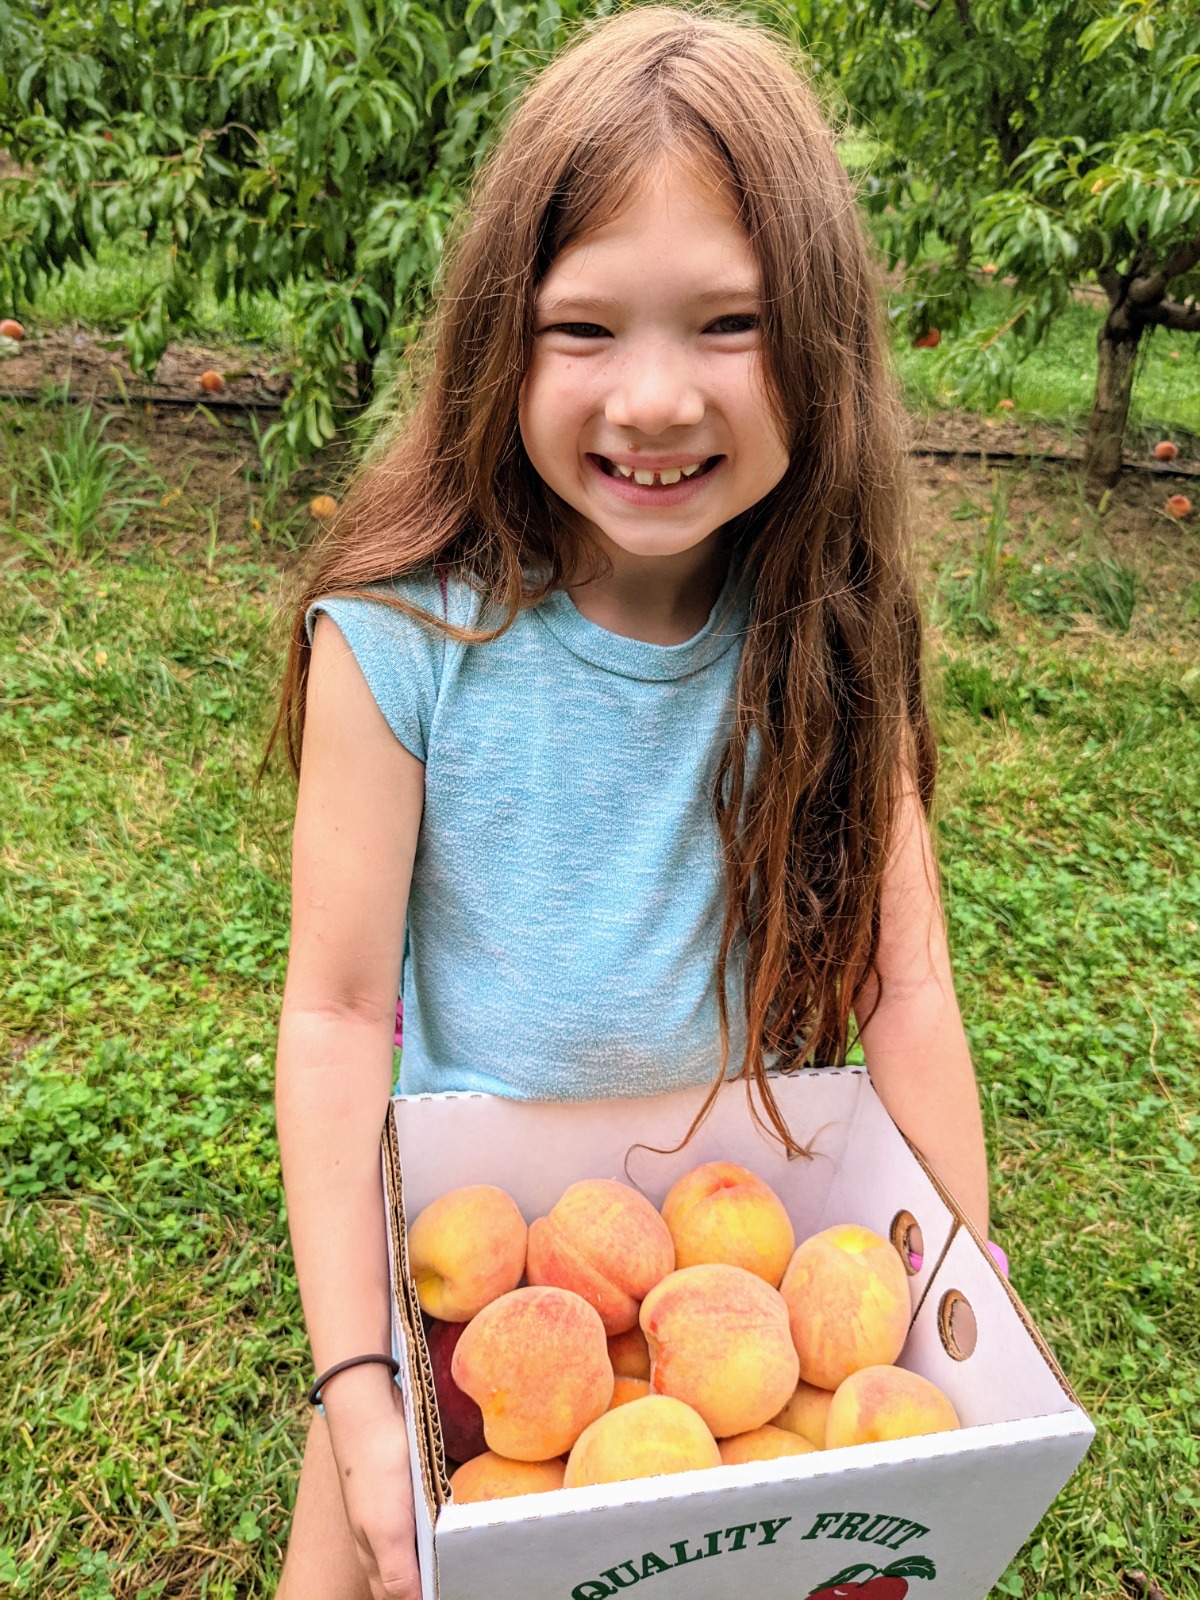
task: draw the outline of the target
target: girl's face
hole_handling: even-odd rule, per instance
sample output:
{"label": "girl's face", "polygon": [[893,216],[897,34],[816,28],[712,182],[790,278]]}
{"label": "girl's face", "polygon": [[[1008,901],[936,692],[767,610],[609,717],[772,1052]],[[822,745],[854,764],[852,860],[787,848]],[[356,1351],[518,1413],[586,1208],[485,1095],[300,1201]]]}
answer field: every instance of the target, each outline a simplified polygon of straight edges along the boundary
{"label": "girl's face", "polygon": [[788,463],[787,448],[766,390],[760,321],[761,275],[729,197],[693,165],[674,158],[636,188],[628,204],[610,221],[578,238],[557,256],[537,293],[534,352],[521,392],[520,425],[524,447],[539,477],[583,518],[610,558],[663,558],[711,550],[718,529],[766,495],[781,480]]}

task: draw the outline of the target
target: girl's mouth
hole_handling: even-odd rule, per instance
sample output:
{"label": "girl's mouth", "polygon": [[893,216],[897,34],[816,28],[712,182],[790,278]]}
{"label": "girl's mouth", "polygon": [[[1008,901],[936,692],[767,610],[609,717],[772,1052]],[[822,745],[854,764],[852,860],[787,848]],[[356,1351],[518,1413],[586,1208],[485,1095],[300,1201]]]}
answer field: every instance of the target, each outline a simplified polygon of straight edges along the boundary
{"label": "girl's mouth", "polygon": [[586,459],[606,482],[605,486],[628,504],[674,504],[692,496],[725,458],[718,454],[676,467],[653,470],[618,464],[601,455],[589,453]]}

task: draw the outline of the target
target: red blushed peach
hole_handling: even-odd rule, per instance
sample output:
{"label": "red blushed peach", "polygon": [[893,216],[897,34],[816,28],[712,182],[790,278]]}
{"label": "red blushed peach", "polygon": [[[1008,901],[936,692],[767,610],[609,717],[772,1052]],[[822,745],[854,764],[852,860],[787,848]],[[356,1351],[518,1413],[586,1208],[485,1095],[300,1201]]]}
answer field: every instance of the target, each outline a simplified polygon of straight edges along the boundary
{"label": "red blushed peach", "polygon": [[832,1449],[855,1444],[905,1438],[959,1429],[958,1415],[948,1398],[930,1380],[892,1365],[866,1366],[848,1377],[834,1394],[826,1422],[826,1449]]}
{"label": "red blushed peach", "polygon": [[515,1203],[505,1191],[492,1185],[472,1185],[453,1190],[431,1203],[418,1215],[408,1230],[409,1265],[420,1305],[427,1314],[441,1321],[467,1322],[492,1301],[517,1287],[524,1273],[528,1229]]}
{"label": "red blushed peach", "polygon": [[694,1470],[720,1465],[720,1456],[716,1442],[700,1417],[689,1406],[668,1397],[652,1396],[608,1412],[582,1432],[568,1459],[564,1486],[570,1488]]}
{"label": "red blushed peach", "polygon": [[717,1262],[747,1269],[777,1288],[796,1246],[792,1225],[784,1206],[770,1186],[751,1171],[734,1163],[717,1161],[700,1166],[677,1181],[663,1203],[662,1214],[674,1240],[676,1268]]}
{"label": "red blushed peach", "polygon": [[847,1225],[832,1227],[807,1239],[796,1251],[779,1288],[788,1308],[792,1336],[799,1358],[800,1378],[816,1387],[834,1390],[853,1372],[865,1366],[894,1363],[903,1348],[912,1314],[908,1282],[901,1256],[886,1239],[863,1226]]}
{"label": "red blushed peach", "polygon": [[747,1270],[718,1263],[687,1268],[672,1273],[651,1291],[642,1304],[641,1324],[651,1350],[651,1390],[690,1404],[717,1438],[749,1431],[771,1420],[791,1396],[798,1380],[798,1360],[789,1331],[787,1309],[778,1291]]}
{"label": "red blushed peach", "polygon": [[667,1226],[649,1201],[628,1185],[611,1180],[585,1180],[569,1186],[547,1216],[531,1225],[526,1272],[530,1284],[563,1288],[580,1295],[600,1313],[607,1336],[618,1335],[637,1325],[639,1304],[651,1288],[674,1269],[674,1250]]}
{"label": "red blushed peach", "polygon": [[563,1487],[565,1463],[560,1459],[532,1462],[509,1460],[489,1451],[471,1459],[460,1466],[449,1479],[454,1502],[461,1504],[482,1502],[528,1494],[544,1493]]}
{"label": "red blushed peach", "polygon": [[639,1325],[623,1333],[609,1337],[608,1348],[614,1374],[618,1378],[622,1377],[650,1379],[650,1360],[648,1344]]}
{"label": "red blushed peach", "polygon": [[817,1448],[824,1448],[825,1429],[828,1410],[833,1397],[832,1391],[815,1387],[802,1380],[786,1406],[773,1420],[774,1424],[803,1438]]}
{"label": "red blushed peach", "polygon": [[788,1430],[768,1424],[745,1433],[720,1440],[719,1447],[722,1464],[729,1465],[814,1453],[816,1448],[811,1442]]}
{"label": "red blushed peach", "polygon": [[486,1445],[479,1406],[459,1389],[451,1374],[453,1352],[467,1324],[430,1321],[426,1333],[426,1341],[432,1370],[439,1422],[447,1457],[459,1462],[466,1462],[484,1453]]}
{"label": "red blushed peach", "polygon": [[527,1287],[514,1290],[489,1304],[468,1325],[455,1348],[451,1369],[454,1380],[481,1408],[485,1438],[490,1450],[514,1461],[546,1461],[569,1450],[585,1427],[605,1412],[613,1396],[614,1382],[603,1325],[596,1310],[575,1293],[552,1287]]}

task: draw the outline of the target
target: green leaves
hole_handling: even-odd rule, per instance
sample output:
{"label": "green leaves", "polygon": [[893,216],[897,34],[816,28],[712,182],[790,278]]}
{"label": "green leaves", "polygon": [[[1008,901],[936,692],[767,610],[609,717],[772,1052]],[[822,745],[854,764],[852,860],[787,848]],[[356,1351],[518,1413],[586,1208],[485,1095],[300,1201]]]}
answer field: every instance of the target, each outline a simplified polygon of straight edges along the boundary
{"label": "green leaves", "polygon": [[152,372],[168,342],[188,327],[197,299],[209,282],[219,301],[252,293],[300,293],[296,368],[280,422],[267,436],[283,467],[334,437],[344,405],[364,402],[366,375],[389,367],[426,308],[450,219],[521,73],[557,42],[563,14],[556,0],[480,0],[467,9],[399,0],[194,6],[193,0],[166,0],[131,14],[124,0],[67,0],[47,17],[35,0],[0,0],[0,143],[30,175],[0,178],[0,301],[27,301],[68,262],[92,260],[103,241],[133,229],[170,245],[169,271],[151,287],[122,332],[134,369]]}

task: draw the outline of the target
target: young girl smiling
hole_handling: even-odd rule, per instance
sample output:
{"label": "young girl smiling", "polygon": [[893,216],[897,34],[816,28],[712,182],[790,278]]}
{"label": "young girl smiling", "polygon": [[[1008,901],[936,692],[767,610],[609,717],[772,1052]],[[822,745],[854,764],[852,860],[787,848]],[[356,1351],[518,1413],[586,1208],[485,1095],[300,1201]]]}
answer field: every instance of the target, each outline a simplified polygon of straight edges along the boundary
{"label": "young girl smiling", "polygon": [[[754,26],[651,5],[592,27],[533,82],[482,169],[449,251],[448,272],[420,359],[418,401],[390,444],[357,478],[299,604],[279,722],[300,776],[294,843],[292,940],[278,1049],[277,1121],[295,1260],[316,1371],[390,1349],[385,1232],[378,1143],[392,1081],[392,1031],[398,983],[405,1003],[401,1091],[472,1089],[521,1098],[636,1096],[742,1076],[765,1123],[797,1150],[772,1097],[768,1069],[842,1063],[857,1030],[872,1080],[889,1111],[986,1237],[988,1180],[977,1092],[951,978],[927,823],[935,761],[921,683],[921,628],[904,554],[905,486],[901,418],[882,327],[880,282],[845,174],[812,92],[780,47]],[[331,1375],[305,1451],[281,1600],[366,1600],[419,1594],[400,1391],[374,1361]]]}

